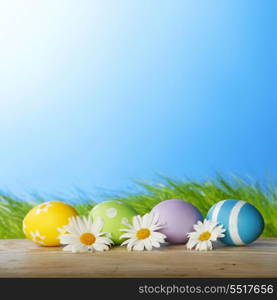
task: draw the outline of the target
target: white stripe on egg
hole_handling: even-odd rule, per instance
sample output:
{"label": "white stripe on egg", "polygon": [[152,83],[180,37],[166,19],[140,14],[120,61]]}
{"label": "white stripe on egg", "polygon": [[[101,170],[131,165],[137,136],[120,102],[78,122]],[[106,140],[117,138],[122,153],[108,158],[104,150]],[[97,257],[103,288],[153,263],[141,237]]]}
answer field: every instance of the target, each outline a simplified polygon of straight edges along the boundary
{"label": "white stripe on egg", "polygon": [[227,200],[222,200],[224,201],[221,201],[218,203],[216,205],[213,212],[211,220],[212,219],[213,221],[217,221],[217,219],[220,209],[225,202]]}
{"label": "white stripe on egg", "polygon": [[245,244],[241,239],[238,232],[238,216],[241,209],[246,203],[245,201],[238,201],[232,209],[229,219],[229,230],[230,236],[233,241],[236,245],[243,245]]}

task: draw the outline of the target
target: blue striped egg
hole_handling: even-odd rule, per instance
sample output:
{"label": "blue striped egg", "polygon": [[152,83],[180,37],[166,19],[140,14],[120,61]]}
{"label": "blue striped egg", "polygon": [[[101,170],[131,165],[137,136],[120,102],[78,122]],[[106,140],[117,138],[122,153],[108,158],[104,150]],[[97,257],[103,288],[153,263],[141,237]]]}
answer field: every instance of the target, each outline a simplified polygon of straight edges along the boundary
{"label": "blue striped egg", "polygon": [[263,231],[264,227],[264,222],[263,218],[261,214],[254,206],[247,202],[239,200],[227,199],[229,200],[223,200],[217,203],[210,208],[207,215],[207,219],[217,221],[218,223],[223,225],[226,230],[225,237],[220,240],[227,245],[236,245],[236,246],[248,244],[256,240],[260,236]]}

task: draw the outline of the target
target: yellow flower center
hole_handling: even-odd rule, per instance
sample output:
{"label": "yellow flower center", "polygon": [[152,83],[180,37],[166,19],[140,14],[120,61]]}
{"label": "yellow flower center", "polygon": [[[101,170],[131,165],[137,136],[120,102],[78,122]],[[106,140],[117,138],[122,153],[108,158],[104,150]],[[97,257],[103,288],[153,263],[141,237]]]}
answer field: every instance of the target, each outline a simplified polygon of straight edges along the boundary
{"label": "yellow flower center", "polygon": [[142,240],[148,238],[150,235],[151,234],[149,229],[145,228],[141,228],[143,229],[138,230],[136,234],[136,236],[138,240]]}
{"label": "yellow flower center", "polygon": [[211,233],[209,232],[203,232],[199,237],[198,239],[201,241],[204,241],[209,240],[209,239],[211,235]]}
{"label": "yellow flower center", "polygon": [[80,240],[82,244],[89,246],[93,244],[96,240],[96,237],[91,233],[84,233],[80,236]]}

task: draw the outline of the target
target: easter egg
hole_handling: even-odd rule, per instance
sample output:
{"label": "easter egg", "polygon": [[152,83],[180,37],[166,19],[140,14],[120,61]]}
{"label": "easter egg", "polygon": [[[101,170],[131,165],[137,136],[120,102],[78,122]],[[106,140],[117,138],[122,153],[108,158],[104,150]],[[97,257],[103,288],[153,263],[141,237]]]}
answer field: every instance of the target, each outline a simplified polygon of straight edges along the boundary
{"label": "easter egg", "polygon": [[193,226],[198,220],[202,221],[202,217],[200,212],[195,206],[188,202],[182,200],[172,199],[163,201],[156,205],[151,211],[159,213],[159,223],[164,224],[163,228],[158,231],[166,235],[166,242],[177,244],[182,243],[186,243],[188,239],[187,233],[194,231]]}
{"label": "easter egg", "polygon": [[60,228],[69,223],[69,218],[78,215],[77,211],[71,206],[65,203],[58,201],[49,201],[41,204],[31,209],[25,217],[23,221],[23,231],[27,238],[31,240],[35,243],[39,245],[48,246],[57,246],[61,244],[58,237],[61,233]]}
{"label": "easter egg", "polygon": [[127,205],[120,201],[107,201],[98,204],[94,207],[90,213],[90,216],[94,222],[99,216],[104,222],[104,225],[102,231],[105,232],[110,232],[112,241],[116,244],[120,244],[125,240],[119,238],[124,232],[120,231],[120,229],[127,228],[127,226],[123,224],[127,222],[131,224],[132,222],[132,218],[137,214],[135,210],[131,207]]}
{"label": "easter egg", "polygon": [[207,218],[218,222],[218,223],[223,225],[226,230],[224,238],[220,238],[222,242],[228,245],[243,245],[248,244],[256,240],[260,236],[263,231],[264,227],[264,221],[262,216],[260,212],[251,204],[245,201],[229,199],[227,200],[223,200],[217,203],[211,207],[207,214]]}

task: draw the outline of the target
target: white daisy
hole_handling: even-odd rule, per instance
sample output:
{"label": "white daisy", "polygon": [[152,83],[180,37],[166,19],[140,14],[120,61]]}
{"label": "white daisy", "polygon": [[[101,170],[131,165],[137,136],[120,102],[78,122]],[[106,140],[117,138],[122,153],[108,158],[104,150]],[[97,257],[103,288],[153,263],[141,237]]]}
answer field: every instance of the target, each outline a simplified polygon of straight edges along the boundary
{"label": "white daisy", "polygon": [[43,203],[39,205],[35,212],[37,215],[41,213],[42,212],[47,212],[50,206],[51,208],[52,204],[49,202],[45,202],[47,203]]}
{"label": "white daisy", "polygon": [[126,232],[119,238],[129,238],[121,244],[121,246],[126,245],[129,251],[134,250],[144,250],[144,248],[148,250],[152,250],[152,246],[153,247],[159,248],[161,243],[164,243],[166,236],[158,231],[162,226],[158,223],[159,215],[158,213],[154,213],[150,212],[150,213],[144,215],[143,217],[139,216],[134,216],[132,225],[127,222],[123,221],[128,228],[120,230]]}
{"label": "white daisy", "polygon": [[[101,232],[104,224],[101,218],[97,218],[93,224],[89,218],[76,216],[78,217],[70,217],[68,225],[63,226],[63,228],[58,231],[62,233],[59,237],[61,244],[68,245],[63,248],[64,251],[80,252],[91,251],[101,251],[108,250],[110,245],[113,243],[110,239],[110,235],[105,232]],[[66,233],[61,230],[65,229]]]}
{"label": "white daisy", "polygon": [[205,219],[203,223],[199,221],[192,227],[196,230],[193,232],[188,233],[189,240],[187,244],[187,248],[190,250],[195,247],[196,251],[197,250],[203,251],[212,250],[212,242],[214,242],[219,238],[226,236],[222,233],[226,231],[223,227],[222,225],[218,225],[218,223],[212,220],[207,220]]}

